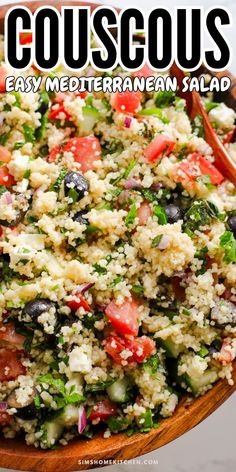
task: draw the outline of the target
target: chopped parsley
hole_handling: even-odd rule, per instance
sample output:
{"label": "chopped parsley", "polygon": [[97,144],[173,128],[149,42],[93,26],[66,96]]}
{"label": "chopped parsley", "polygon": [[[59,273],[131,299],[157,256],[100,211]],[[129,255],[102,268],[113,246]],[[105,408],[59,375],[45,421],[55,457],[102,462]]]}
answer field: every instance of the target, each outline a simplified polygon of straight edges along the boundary
{"label": "chopped parsley", "polygon": [[35,134],[35,130],[27,124],[25,124],[27,123],[23,124],[24,137],[26,142],[30,142],[30,143],[34,144],[36,139]]}
{"label": "chopped parsley", "polygon": [[161,234],[157,235],[152,241],[152,247],[158,247],[159,244],[161,240],[163,235]]}
{"label": "chopped parsley", "polygon": [[220,213],[218,209],[212,202],[205,200],[196,200],[192,205],[185,214],[184,221],[184,229],[193,232],[203,226],[207,225],[211,223],[212,219],[222,219],[222,215]]}
{"label": "chopped parsley", "polygon": [[95,384],[86,384],[85,388],[85,392],[97,392],[104,391],[111,385],[115,382],[115,379],[111,379],[113,380],[103,381],[105,382],[99,382]]}
{"label": "chopped parsley", "polygon": [[208,349],[204,346],[203,345],[198,353],[197,353],[200,357],[205,358],[208,354],[209,353]]}
{"label": "chopped parsley", "polygon": [[72,386],[68,391],[65,387],[65,382],[60,378],[54,378],[51,373],[47,374],[46,374],[39,377],[38,380],[40,384],[45,384],[54,389],[56,394],[53,395],[53,398],[57,405],[58,410],[59,409],[63,408],[67,405],[71,404],[78,403],[85,400],[85,398],[74,391],[74,386]]}
{"label": "chopped parsley", "polygon": [[155,95],[154,101],[155,101],[156,106],[161,108],[170,106],[171,105],[175,102],[175,92],[171,91],[158,91]]}
{"label": "chopped parsley", "polygon": [[213,102],[214,101],[209,101],[205,103],[205,109],[208,114],[212,109],[213,109],[219,106],[219,103]]}
{"label": "chopped parsley", "polygon": [[138,213],[137,212],[137,208],[135,203],[133,203],[126,217],[125,222],[126,226],[128,226],[132,225],[137,217]]}
{"label": "chopped parsley", "polygon": [[144,292],[144,287],[140,285],[133,285],[131,290],[132,290],[133,293],[139,297],[142,297]]}
{"label": "chopped parsley", "polygon": [[223,259],[227,264],[236,262],[236,240],[232,231],[225,231],[220,237],[220,247],[225,250],[224,251],[224,259]]}
{"label": "chopped parsley", "polygon": [[167,224],[167,218],[166,213],[164,208],[163,208],[159,205],[155,205],[153,210],[153,214],[157,217],[158,221],[158,222],[160,225],[164,225]]}
{"label": "chopped parsley", "polygon": [[60,171],[60,173],[55,183],[50,186],[49,191],[59,192],[60,188],[61,185],[65,177],[68,172],[68,170],[64,168]]}

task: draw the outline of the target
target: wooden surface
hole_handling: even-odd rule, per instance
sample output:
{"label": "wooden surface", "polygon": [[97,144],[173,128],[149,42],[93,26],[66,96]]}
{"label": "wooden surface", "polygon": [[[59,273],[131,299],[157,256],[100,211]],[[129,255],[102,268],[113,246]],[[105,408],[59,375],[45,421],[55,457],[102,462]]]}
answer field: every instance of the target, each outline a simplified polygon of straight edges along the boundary
{"label": "wooden surface", "polygon": [[[73,440],[68,446],[51,451],[46,451],[27,446],[24,441],[19,439],[12,440],[0,439],[0,466],[8,468],[39,472],[64,472],[82,469],[88,469],[102,465],[94,461],[125,460],[130,459],[152,451],[172,441],[197,425],[214,411],[235,391],[236,385],[230,386],[225,380],[221,380],[208,392],[203,396],[191,401],[183,399],[172,417],[161,421],[160,427],[146,434],[136,434],[129,438],[124,434],[115,435],[105,440],[101,435],[89,440]],[[225,94],[218,94],[214,99],[224,101],[235,109],[236,105],[236,80],[232,75],[232,89]],[[3,19],[8,7],[4,6],[0,10],[0,32],[3,32]],[[43,2],[31,2],[26,4],[34,11]],[[59,7],[61,2],[48,0],[45,4]],[[233,377],[236,384],[236,362],[234,366]],[[219,72],[217,76],[231,75],[227,72]],[[195,75],[206,72],[203,67]],[[85,4],[81,2],[73,2],[74,5]],[[94,460],[93,464],[88,462]]]}
{"label": "wooden surface", "polygon": [[[127,460],[149,452],[166,444],[180,436],[191,429],[202,421],[221,405],[235,390],[235,386],[229,386],[226,381],[219,381],[214,387],[203,396],[196,399],[190,402],[183,400],[172,417],[161,421],[159,428],[145,434],[138,433],[128,438],[125,434],[121,434],[105,439],[101,436],[96,437],[91,440],[73,440],[68,446],[52,451],[45,451],[26,446],[23,441],[15,440],[1,440],[0,449],[0,466],[5,467],[38,472],[65,472],[73,470],[86,469],[97,467],[102,464],[86,464],[85,461],[94,460],[92,461],[107,460]],[[236,383],[236,366],[235,364],[233,376]],[[83,465],[79,461],[84,461]]]}

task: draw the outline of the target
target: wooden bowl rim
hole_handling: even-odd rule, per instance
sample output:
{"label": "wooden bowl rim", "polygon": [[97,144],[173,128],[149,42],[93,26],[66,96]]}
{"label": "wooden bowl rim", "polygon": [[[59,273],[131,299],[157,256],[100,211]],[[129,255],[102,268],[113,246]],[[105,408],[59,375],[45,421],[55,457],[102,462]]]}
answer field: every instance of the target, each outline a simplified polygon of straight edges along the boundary
{"label": "wooden bowl rim", "polygon": [[[88,469],[105,465],[109,465],[104,461],[119,461],[131,459],[152,451],[164,445],[177,438],[197,425],[217,409],[236,389],[236,362],[234,362],[233,373],[234,385],[229,385],[226,380],[220,380],[204,395],[195,399],[183,398],[179,404],[173,416],[169,418],[161,420],[159,428],[152,430],[148,433],[137,433],[129,437],[123,432],[104,439],[102,433],[89,440],[82,440],[74,439],[65,447],[54,450],[40,450],[26,444],[20,439],[1,439],[0,448],[0,467],[15,468],[21,470],[39,472],[63,472]],[[2,22],[7,10],[14,6],[26,6],[33,12],[38,6],[42,6],[42,1],[19,2],[2,6],[0,13],[0,21]],[[100,4],[76,1],[47,0],[44,5],[51,5],[59,8],[63,5],[82,5],[96,8]],[[94,463],[85,463],[93,459]],[[95,461],[103,461],[97,464]],[[229,73],[230,77],[236,79]]]}

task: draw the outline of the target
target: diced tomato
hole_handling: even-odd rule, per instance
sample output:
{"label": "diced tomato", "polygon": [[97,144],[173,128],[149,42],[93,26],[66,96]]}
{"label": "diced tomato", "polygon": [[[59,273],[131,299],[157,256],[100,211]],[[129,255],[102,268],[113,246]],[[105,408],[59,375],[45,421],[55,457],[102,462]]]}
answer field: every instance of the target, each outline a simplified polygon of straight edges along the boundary
{"label": "diced tomato", "polygon": [[175,146],[176,142],[170,139],[166,136],[164,134],[160,134],[156,136],[144,150],[144,157],[150,162],[156,161],[161,159],[164,156],[168,156],[171,152]]}
{"label": "diced tomato", "polygon": [[2,93],[6,91],[5,83],[7,75],[6,67],[2,66],[0,68],[0,93]]}
{"label": "diced tomato", "polygon": [[71,115],[65,109],[64,105],[59,103],[60,104],[53,105],[49,112],[48,118],[50,119],[48,120],[61,120],[70,121],[71,119]]}
{"label": "diced tomato", "polygon": [[22,352],[20,351],[14,351],[7,349],[1,349],[0,352],[0,381],[5,381],[12,380],[16,379],[19,375],[23,375],[26,373],[26,369],[22,364],[21,360]]}
{"label": "diced tomato", "polygon": [[156,348],[155,345],[154,341],[150,338],[146,336],[142,336],[142,337],[135,338],[134,340],[130,342],[129,348],[133,353],[133,357],[136,362],[141,363],[145,361],[150,355],[154,354]]}
{"label": "diced tomato", "polygon": [[137,91],[138,92],[132,91],[126,91],[122,92],[117,92],[112,95],[110,100],[112,108],[117,111],[120,112],[133,115],[137,113],[139,109],[142,97],[142,96],[141,92]]}
{"label": "diced tomato", "polygon": [[91,307],[81,293],[75,293],[74,298],[66,303],[72,311],[75,311],[82,307],[86,312],[91,312]]}
{"label": "diced tomato", "polygon": [[230,338],[226,338],[223,343],[219,354],[219,358],[218,358],[220,362],[223,362],[227,364],[231,363],[235,358],[235,353],[233,352],[232,345],[232,341]]}
{"label": "diced tomato", "polygon": [[223,144],[226,144],[234,142],[236,138],[236,128],[234,128],[234,129],[228,132],[225,136],[223,140]]}
{"label": "diced tomato", "polygon": [[16,183],[14,178],[9,172],[7,168],[8,167],[3,166],[1,167],[0,168],[0,185],[2,185],[6,187],[10,187],[14,185]]}
{"label": "diced tomato", "polygon": [[[154,341],[146,336],[131,339],[118,337],[118,336],[111,335],[106,338],[105,351],[109,354],[116,363],[120,364],[125,361],[129,363],[133,362],[142,363],[155,352],[155,345]],[[130,351],[130,355],[127,357],[122,357],[122,351]]]}
{"label": "diced tomato", "polygon": [[61,103],[59,104],[63,103],[68,96],[65,92],[58,92],[55,94],[54,101],[56,103]]}
{"label": "diced tomato", "polygon": [[171,283],[172,289],[177,300],[181,301],[181,302],[185,301],[186,298],[185,289],[181,284],[182,280],[180,277],[176,276],[175,276],[171,278]]}
{"label": "diced tomato", "polygon": [[22,348],[25,340],[25,337],[21,335],[16,333],[15,327],[13,323],[9,323],[3,324],[5,323],[0,323],[0,344],[4,343],[9,343],[15,346],[15,347]]}
{"label": "diced tomato", "polygon": [[152,215],[152,211],[149,204],[147,202],[143,202],[140,206],[137,211],[139,221],[139,225],[145,225],[149,217]]}
{"label": "diced tomato", "polygon": [[115,403],[113,403],[107,399],[98,402],[93,408],[89,416],[90,421],[94,421],[98,422],[102,421],[102,422],[107,420],[111,417],[116,415],[117,413],[117,407]]}
{"label": "diced tomato", "polygon": [[64,151],[71,152],[73,155],[75,161],[81,164],[80,170],[83,172],[94,169],[94,162],[101,159],[101,147],[99,141],[96,137],[92,136],[87,136],[85,137],[77,137],[70,139],[64,148]]}
{"label": "diced tomato", "polygon": [[0,145],[0,161],[6,163],[8,163],[11,159],[11,155],[10,151],[6,148]]}
{"label": "diced tomato", "polygon": [[[193,153],[189,159],[184,160],[180,163],[179,168],[180,172],[178,172],[178,177],[180,177],[180,180],[184,180],[184,176],[186,176],[188,180],[193,181],[202,176],[205,175],[209,176],[211,183],[214,185],[220,184],[224,179],[223,175],[219,172],[217,168],[203,157],[202,155],[197,153]],[[184,175],[180,176],[182,172]]]}
{"label": "diced tomato", "polygon": [[[117,336],[111,335],[106,338],[105,343],[105,350],[112,358],[115,362],[120,364],[122,360],[120,353],[126,348],[125,345],[125,341],[124,339]],[[130,356],[128,359],[130,363]],[[132,357],[131,361],[132,359],[133,361],[133,355]]]}
{"label": "diced tomato", "polygon": [[33,37],[31,32],[20,32],[19,34],[20,44],[23,45],[29,44],[32,43],[32,39]]}
{"label": "diced tomato", "polygon": [[75,94],[82,99],[86,98],[88,94],[88,92],[86,91],[80,92],[82,91],[79,91]]}
{"label": "diced tomato", "polygon": [[9,425],[11,422],[13,417],[6,412],[0,412],[0,427],[3,427]]}
{"label": "diced tomato", "polygon": [[134,77],[138,77],[140,78],[142,77],[147,78],[151,76],[153,76],[154,72],[146,63],[140,70],[136,71],[133,73]]}
{"label": "diced tomato", "polygon": [[47,158],[48,162],[50,162],[51,163],[56,161],[58,156],[60,156],[60,155],[62,151],[61,152],[61,147],[58,145],[57,145],[53,148],[52,148]]}
{"label": "diced tomato", "polygon": [[231,287],[226,287],[224,292],[223,293],[220,298],[223,298],[225,300],[230,300],[232,296],[232,291]]}
{"label": "diced tomato", "polygon": [[138,335],[139,325],[138,320],[140,315],[138,311],[138,308],[140,304],[134,296],[131,300],[127,299],[120,305],[116,304],[115,300],[112,300],[105,309],[105,313],[113,327],[119,334],[126,335],[131,335],[136,336]]}

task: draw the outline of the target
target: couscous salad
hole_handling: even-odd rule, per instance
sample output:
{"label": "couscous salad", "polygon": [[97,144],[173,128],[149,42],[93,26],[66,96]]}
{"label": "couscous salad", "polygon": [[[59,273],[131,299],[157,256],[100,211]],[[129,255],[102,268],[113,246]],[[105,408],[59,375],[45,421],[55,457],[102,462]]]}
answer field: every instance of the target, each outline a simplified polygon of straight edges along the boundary
{"label": "couscous salad", "polygon": [[[0,87],[0,368],[0,426],[5,437],[12,438],[22,433],[27,444],[43,448],[65,445],[73,437],[91,437],[102,425],[104,438],[121,431],[131,434],[137,431],[145,432],[158,425],[159,419],[172,415],[183,392],[195,396],[204,394],[220,378],[225,378],[231,383],[232,362],[236,355],[236,190],[215,167],[213,152],[205,140],[201,116],[191,122],[186,112],[185,101],[172,92],[141,93],[129,91],[110,95],[102,93],[47,93],[43,86],[38,93],[5,92],[5,78],[8,72],[3,56],[3,38],[1,38]],[[224,105],[212,102],[210,96],[203,98],[209,118],[232,158],[236,160],[235,127],[235,112]],[[145,66],[141,73],[146,76],[154,73]],[[38,70],[30,69],[25,75],[39,74]],[[65,73],[60,67],[55,73],[61,77]],[[126,74],[120,70],[115,70],[114,75]],[[97,73],[89,68],[87,74]]]}

